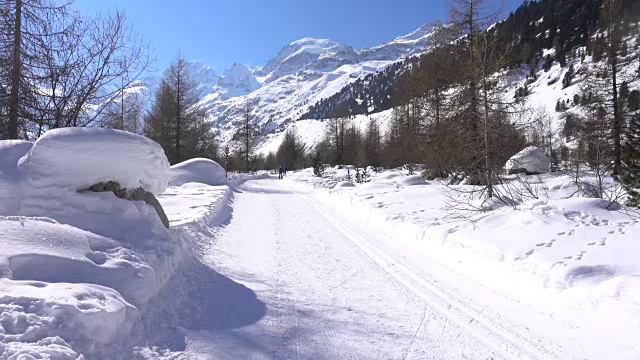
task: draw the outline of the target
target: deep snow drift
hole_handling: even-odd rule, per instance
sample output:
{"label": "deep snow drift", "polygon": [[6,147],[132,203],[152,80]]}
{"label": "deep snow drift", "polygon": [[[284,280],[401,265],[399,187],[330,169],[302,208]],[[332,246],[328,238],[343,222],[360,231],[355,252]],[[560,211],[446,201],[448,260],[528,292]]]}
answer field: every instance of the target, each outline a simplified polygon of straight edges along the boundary
{"label": "deep snow drift", "polygon": [[[194,264],[193,246],[194,236],[189,227],[194,222],[205,222],[228,210],[224,208],[229,192],[226,186],[208,189],[208,197],[199,199],[205,210],[186,211],[165,203],[165,208],[174,228],[170,230],[164,227],[154,209],[143,202],[120,199],[111,192],[87,192],[83,190],[98,182],[116,181],[128,189],[141,188],[157,195],[164,192],[173,174],[161,146],[141,136],[114,130],[84,129],[75,128],[50,131],[34,143],[11,141],[0,141],[0,272],[0,359],[29,359],[34,358],[77,359],[81,354],[90,359],[110,358],[133,359],[134,346],[154,343],[160,328],[175,327],[180,317],[181,302],[186,298],[159,296],[173,280],[185,263]],[[189,193],[190,178],[187,172],[181,179]],[[182,281],[183,292],[191,292],[186,288],[197,284]],[[173,312],[157,313],[160,307],[172,308]],[[176,221],[176,212],[181,212],[181,219]]]}

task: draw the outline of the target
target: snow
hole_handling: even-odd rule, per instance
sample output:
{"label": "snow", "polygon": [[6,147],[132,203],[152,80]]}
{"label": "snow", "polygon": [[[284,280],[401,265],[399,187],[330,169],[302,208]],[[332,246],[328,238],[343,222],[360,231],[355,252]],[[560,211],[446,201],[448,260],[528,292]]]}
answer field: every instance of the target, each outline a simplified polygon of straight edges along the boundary
{"label": "snow", "polygon": [[[573,196],[577,189],[570,174],[552,173],[536,176],[512,176],[539,190],[539,197],[482,213],[454,211],[449,205],[473,186],[446,186],[397,169],[371,174],[372,181],[363,185],[343,181],[353,166],[327,169],[324,178],[314,177],[311,169],[288,173],[284,181],[266,175],[230,174],[227,185],[218,163],[198,158],[158,172],[158,177],[175,181],[158,196],[172,227],[167,230],[149,205],[117,198],[111,193],[77,193],[78,184],[63,178],[60,185],[40,178],[59,171],[46,162],[41,149],[50,149],[52,156],[72,156],[58,136],[71,140],[66,145],[108,166],[113,152],[92,152],[108,145],[134,148],[135,156],[125,157],[120,168],[112,167],[108,178],[119,178],[135,164],[158,162],[156,145],[134,135],[94,130],[85,135],[84,149],[79,146],[82,129],[70,129],[35,143],[2,142],[1,179],[15,195],[0,217],[0,358],[114,359],[227,358],[477,358],[638,358],[640,326],[635,320],[640,316],[640,263],[637,259],[640,223],[629,208],[610,206],[607,201]],[[80,179],[88,179],[98,171],[81,160],[65,164]],[[135,184],[154,183],[144,172],[137,176]]]}
{"label": "snow", "polygon": [[227,183],[226,172],[224,168],[216,162],[212,160],[201,158],[194,158],[172,166],[171,167],[171,179],[169,183],[172,186],[180,186],[187,183],[195,182],[213,186],[226,185]]}
{"label": "snow", "polygon": [[[395,170],[372,175],[372,182],[347,189],[332,186],[344,177],[342,170],[328,169],[324,178],[313,177],[311,169],[289,173],[286,182],[297,191],[314,194],[332,212],[347,213],[392,237],[399,244],[390,246],[394,252],[404,246],[424,261],[438,263],[496,293],[525,305],[529,311],[555,318],[581,331],[572,335],[573,330],[558,331],[554,342],[573,337],[577,351],[572,357],[600,358],[617,354],[616,358],[634,358],[640,355],[636,340],[640,333],[640,323],[626,321],[640,316],[640,262],[634,254],[640,251],[640,244],[634,240],[640,236],[640,215],[632,209],[610,205],[606,200],[576,197],[577,189],[570,174],[552,173],[539,176],[523,176],[539,193],[539,199],[526,200],[515,207],[503,206],[487,213],[455,211],[456,199],[464,199],[465,194],[457,192],[472,190],[471,186],[446,186],[437,182],[424,186],[397,186],[411,178]],[[527,317],[517,310],[513,315],[520,323]],[[599,330],[610,329],[605,335]]]}
{"label": "snow", "polygon": [[423,185],[427,185],[427,183],[422,176],[418,175],[413,175],[409,176],[403,177],[395,183],[398,185],[401,186],[410,186]]}
{"label": "snow", "polygon": [[340,181],[342,182],[338,182],[335,186],[335,188],[352,188],[356,186],[351,182],[347,181]]}
{"label": "snow", "polygon": [[[235,64],[220,77],[216,87],[203,86],[210,89],[199,101],[198,106],[206,110],[209,118],[215,128],[219,130],[221,143],[230,142],[236,130],[233,124],[241,118],[241,107],[249,101],[255,104],[254,116],[262,131],[260,138],[265,144],[278,137],[307,111],[310,106],[323,99],[333,95],[349,84],[369,74],[380,71],[392,64],[422,52],[429,47],[432,29],[429,25],[424,25],[409,34],[372,48],[355,50],[350,46],[328,39],[303,38],[287,45],[262,67],[253,69],[241,64]],[[273,145],[260,146],[259,152],[264,153]],[[317,123],[324,119],[316,119]]]}
{"label": "snow", "polygon": [[36,182],[30,185],[36,187],[51,186],[81,190],[100,182],[117,181],[123,188],[134,189],[140,187],[156,195],[161,193],[166,189],[169,175],[169,164],[162,148],[154,142],[141,136],[121,131],[90,128],[65,128],[52,130],[46,133],[35,142],[29,152],[18,161],[18,168],[20,175]]}
{"label": "snow", "polygon": [[524,170],[529,174],[545,174],[550,172],[551,163],[542,149],[534,146],[531,146],[524,149],[511,157],[506,163],[505,168],[508,171],[513,171]]}
{"label": "snow", "polygon": [[[178,296],[165,296],[167,292],[194,294],[200,286],[185,280],[183,273],[191,274],[198,263],[195,254],[196,228],[223,220],[228,212],[229,187],[193,183],[170,188],[159,198],[171,222],[172,230],[164,227],[154,209],[143,202],[123,200],[110,193],[89,193],[76,191],[98,181],[115,180],[129,187],[141,187],[156,193],[164,192],[171,174],[168,163],[159,145],[141,136],[117,131],[93,129],[63,129],[50,131],[34,143],[11,141],[0,142],[0,194],[0,303],[0,359],[31,358],[76,359],[80,357],[125,359],[134,358],[134,345],[156,344],[166,327],[175,328],[178,322],[187,318],[183,309],[189,299]],[[172,194],[184,200],[177,203],[162,197]],[[210,163],[203,170],[218,169]],[[196,171],[202,161],[194,161]]]}

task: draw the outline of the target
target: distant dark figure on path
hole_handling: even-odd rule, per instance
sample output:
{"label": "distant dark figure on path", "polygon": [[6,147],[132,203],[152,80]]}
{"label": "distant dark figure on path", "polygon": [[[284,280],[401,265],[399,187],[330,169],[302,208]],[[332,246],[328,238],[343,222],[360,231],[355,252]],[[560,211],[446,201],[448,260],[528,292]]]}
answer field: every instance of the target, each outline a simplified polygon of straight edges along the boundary
{"label": "distant dark figure on path", "polygon": [[283,179],[284,171],[283,167],[280,167],[279,170],[279,179]]}

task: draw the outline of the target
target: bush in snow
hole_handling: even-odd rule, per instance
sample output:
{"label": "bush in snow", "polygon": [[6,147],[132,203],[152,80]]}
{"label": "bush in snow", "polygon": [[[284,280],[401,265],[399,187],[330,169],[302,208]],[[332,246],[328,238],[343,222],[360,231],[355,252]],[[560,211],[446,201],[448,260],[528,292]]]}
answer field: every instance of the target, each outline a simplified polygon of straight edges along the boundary
{"label": "bush in snow", "polygon": [[356,183],[363,184],[361,183],[366,183],[370,181],[370,176],[367,170],[367,168],[356,168],[356,172],[355,179]]}
{"label": "bush in snow", "polygon": [[418,169],[418,166],[416,164],[412,164],[408,163],[402,167],[408,171],[408,175],[414,175],[416,170]]}
{"label": "bush in snow", "polygon": [[343,181],[349,182],[353,182],[353,178],[350,172],[351,170],[348,166],[347,169],[347,175],[345,176],[345,180]]}

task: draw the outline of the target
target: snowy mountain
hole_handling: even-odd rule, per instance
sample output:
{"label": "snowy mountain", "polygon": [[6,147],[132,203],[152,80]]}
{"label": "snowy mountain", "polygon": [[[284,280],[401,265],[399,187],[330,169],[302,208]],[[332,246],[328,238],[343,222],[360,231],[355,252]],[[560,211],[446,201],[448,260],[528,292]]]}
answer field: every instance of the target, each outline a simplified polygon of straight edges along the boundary
{"label": "snowy mountain", "polygon": [[429,39],[432,34],[432,28],[426,24],[411,33],[371,48],[356,50],[351,46],[333,40],[325,39],[304,38],[288,44],[263,66],[254,68],[239,64],[235,64],[220,76],[212,72],[209,68],[198,62],[192,64],[192,68],[196,71],[192,74],[206,91],[199,104],[207,110],[209,118],[220,134],[220,142],[227,142],[233,135],[236,128],[234,124],[240,116],[240,108],[248,101],[254,105],[256,119],[263,136],[281,132],[290,123],[300,118],[312,104],[336,93],[348,84],[368,74],[377,72],[396,62],[421,53],[429,46]]}

